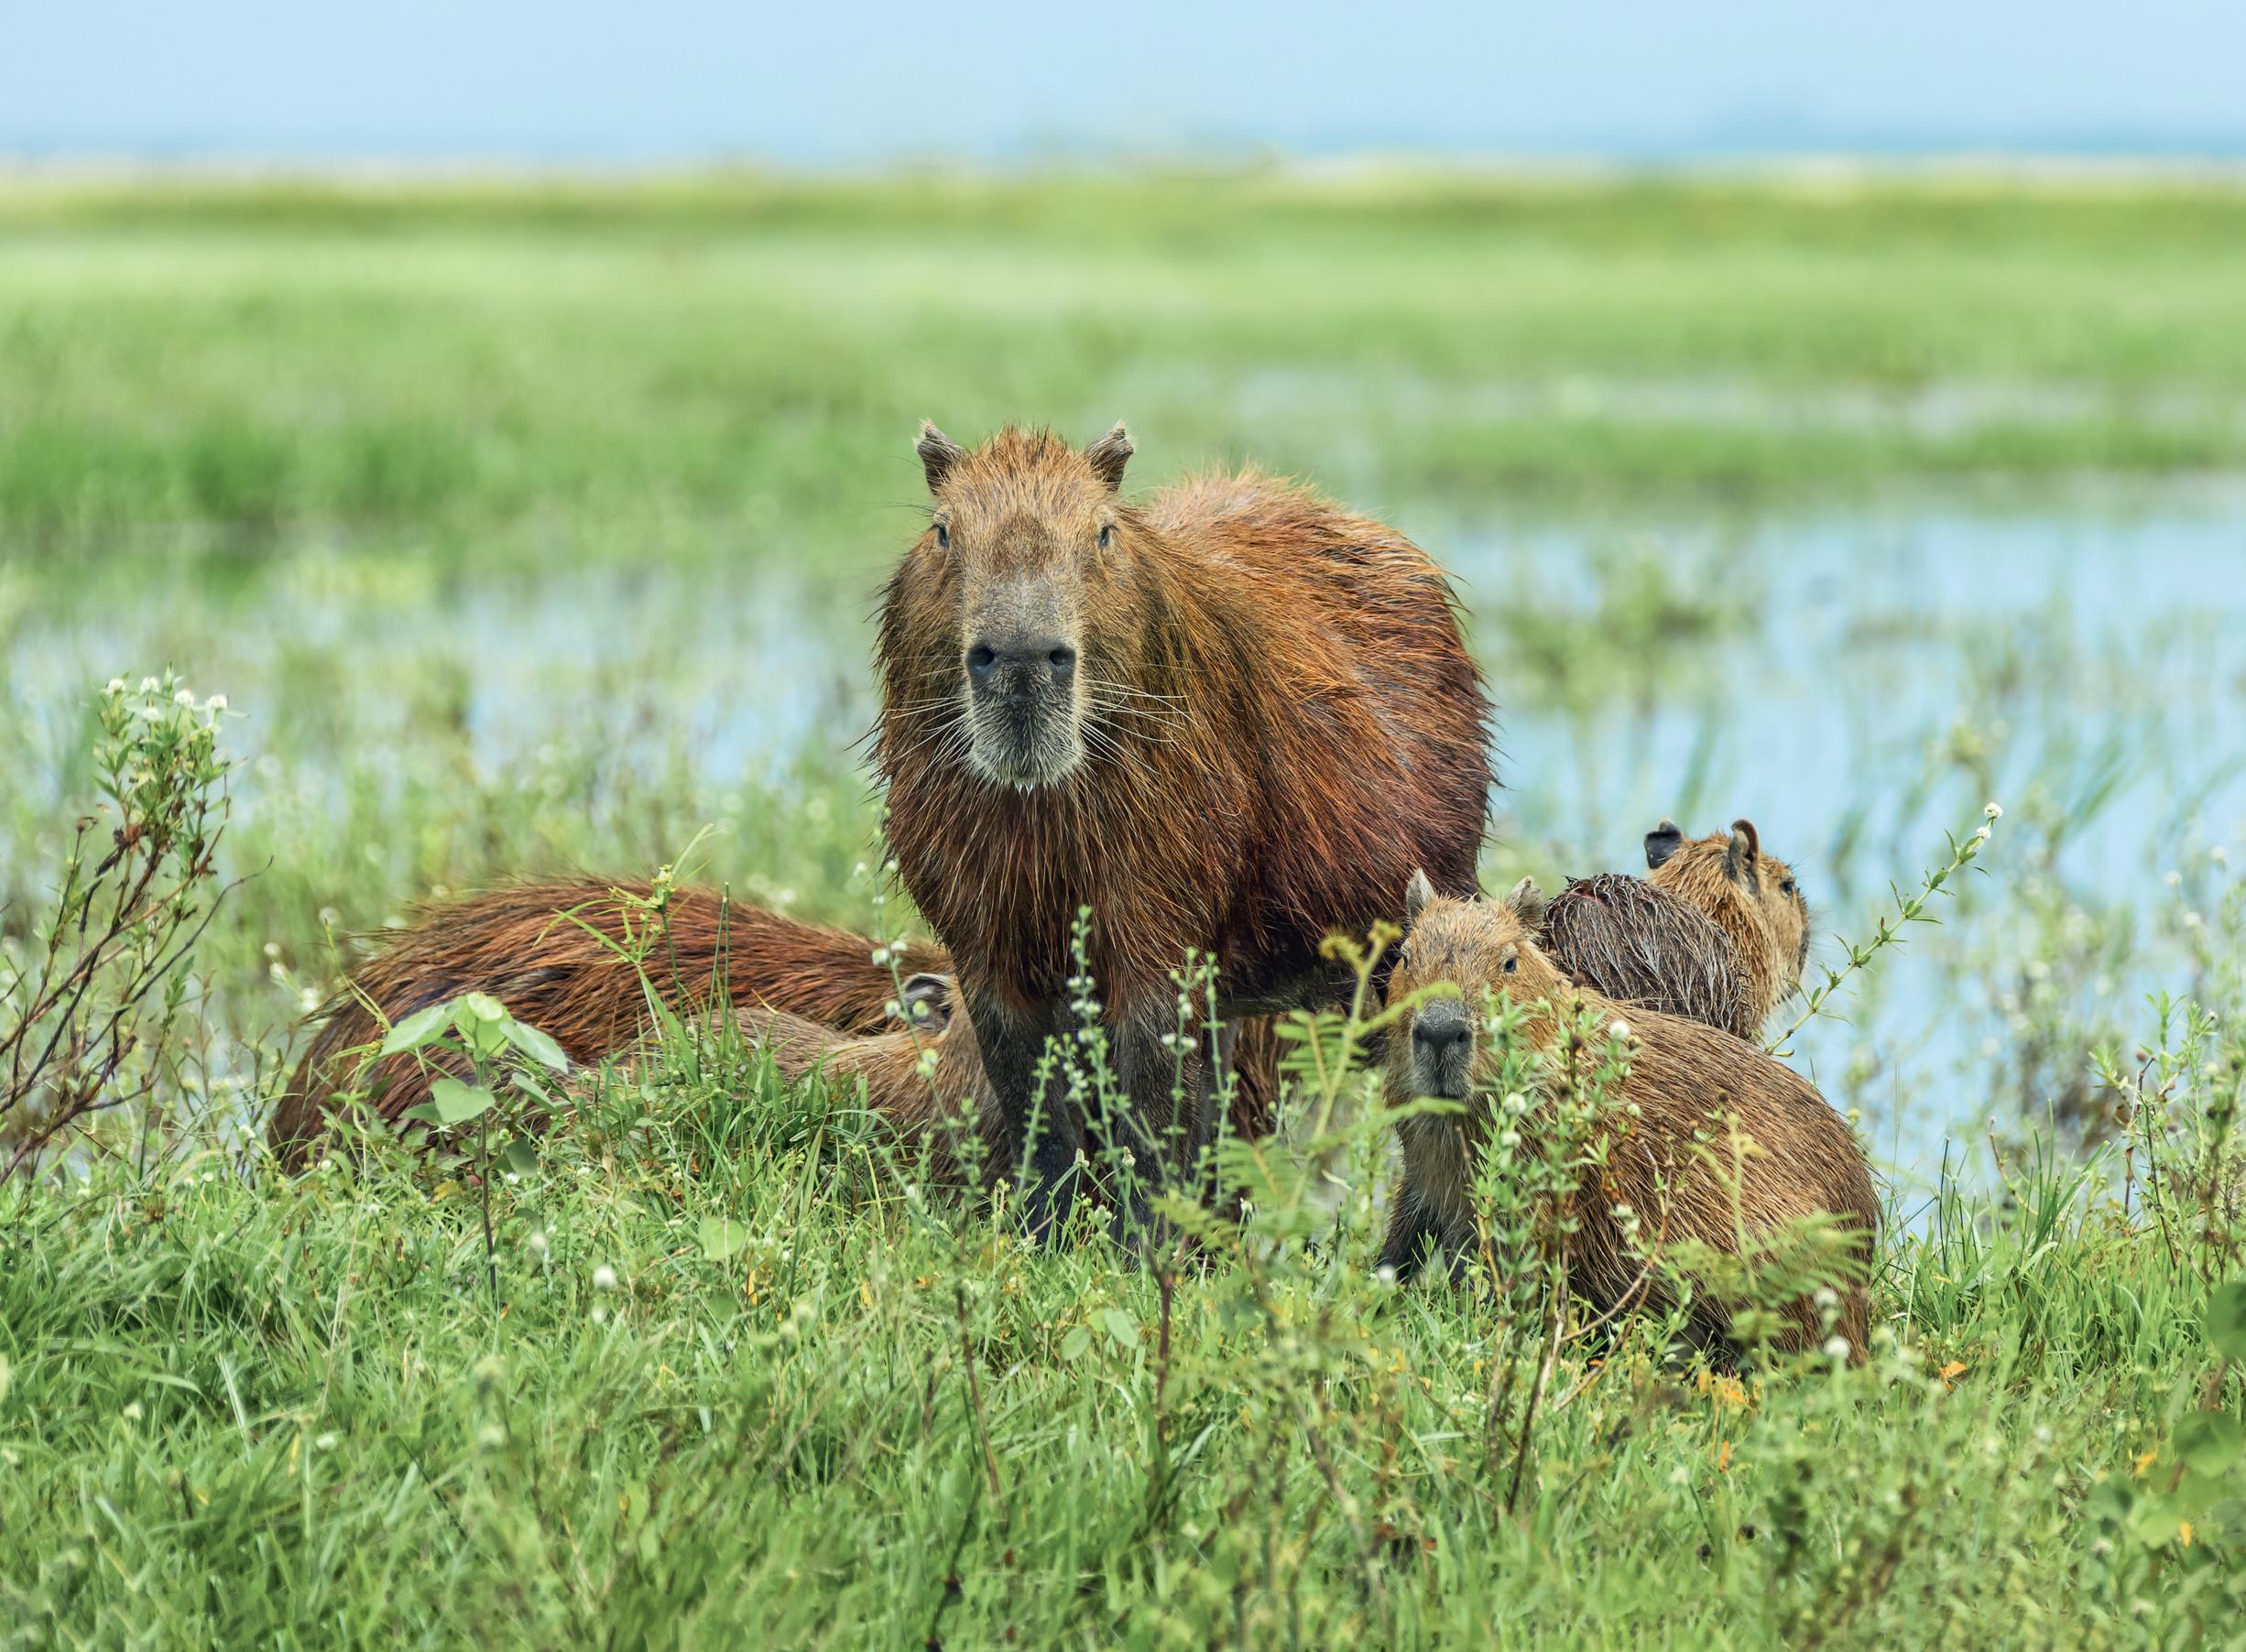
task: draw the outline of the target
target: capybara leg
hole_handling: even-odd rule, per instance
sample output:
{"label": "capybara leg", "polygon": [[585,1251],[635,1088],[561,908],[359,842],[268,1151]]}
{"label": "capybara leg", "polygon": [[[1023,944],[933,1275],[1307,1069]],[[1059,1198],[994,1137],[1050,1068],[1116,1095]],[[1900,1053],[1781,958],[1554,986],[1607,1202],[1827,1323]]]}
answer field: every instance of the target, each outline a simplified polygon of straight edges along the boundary
{"label": "capybara leg", "polygon": [[1376,1266],[1392,1270],[1399,1283],[1412,1279],[1425,1263],[1442,1257],[1444,1234],[1442,1225],[1425,1207],[1400,1193],[1394,1202],[1388,1234]]}
{"label": "capybara leg", "polygon": [[1163,1028],[1151,1017],[1126,1016],[1113,1028],[1113,1044],[1122,1095],[1118,1116],[1107,1121],[1109,1141],[1128,1155],[1120,1168],[1123,1196],[1118,1202],[1118,1226],[1147,1238],[1152,1234],[1150,1198],[1165,1187],[1172,1160],[1186,1146],[1177,1138],[1180,1079],[1188,1107],[1201,1084],[1205,1063],[1193,1049],[1184,1052],[1182,1076],[1177,1053],[1164,1043]]}
{"label": "capybara leg", "polygon": [[983,1059],[1005,1130],[1008,1152],[1014,1157],[1022,1217],[1031,1235],[1041,1242],[1051,1242],[1065,1222],[1074,1199],[1080,1140],[1078,1125],[1071,1115],[1063,1088],[1056,1075],[1050,1076],[1041,1095],[1037,1072],[1045,1042],[1043,1027],[987,994],[969,994],[969,1016],[976,1028]]}

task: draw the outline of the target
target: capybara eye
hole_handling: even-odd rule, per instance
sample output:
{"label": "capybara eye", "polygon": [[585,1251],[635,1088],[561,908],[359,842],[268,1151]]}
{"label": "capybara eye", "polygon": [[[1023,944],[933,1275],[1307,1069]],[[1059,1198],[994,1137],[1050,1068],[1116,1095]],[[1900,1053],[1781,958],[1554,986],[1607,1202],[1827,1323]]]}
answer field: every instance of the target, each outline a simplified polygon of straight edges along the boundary
{"label": "capybara eye", "polygon": [[1113,529],[1112,525],[1102,525],[1098,534],[1098,546],[1103,550],[1109,549],[1112,540]]}
{"label": "capybara eye", "polygon": [[949,549],[950,538],[947,526],[938,522],[935,526],[935,532],[940,549]]}
{"label": "capybara eye", "polygon": [[1795,892],[1795,882],[1790,878],[1783,881],[1781,885],[1781,893],[1791,897]]}
{"label": "capybara eye", "polygon": [[1509,955],[1503,961],[1500,967],[1502,973],[1510,974],[1518,972],[1518,959]]}

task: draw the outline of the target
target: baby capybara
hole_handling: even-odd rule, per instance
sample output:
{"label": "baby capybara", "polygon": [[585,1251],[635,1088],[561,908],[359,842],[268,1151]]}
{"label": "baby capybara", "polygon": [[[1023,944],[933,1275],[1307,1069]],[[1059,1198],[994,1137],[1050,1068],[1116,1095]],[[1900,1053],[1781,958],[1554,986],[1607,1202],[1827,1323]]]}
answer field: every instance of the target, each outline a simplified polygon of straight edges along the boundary
{"label": "baby capybara", "polygon": [[[1485,1118],[1477,1088],[1496,1057],[1484,1035],[1481,1007],[1487,991],[1529,1010],[1524,1034],[1535,1049],[1552,1052],[1576,1005],[1630,1027],[1631,1056],[1602,1173],[1577,1190],[1567,1265],[1570,1288],[1601,1311],[1669,1300],[1663,1280],[1634,1254],[1616,1206],[1636,1212],[1646,1247],[1689,1239],[1728,1253],[1739,1250],[1729,1189],[1695,1138],[1705,1138],[1720,1158],[1727,1116],[1758,1148],[1743,1164],[1739,1217],[1750,1232],[1826,1212],[1844,1219],[1857,1234],[1859,1263],[1868,1263],[1880,1214],[1867,1163],[1848,1125],[1795,1073],[1747,1042],[1694,1021],[1620,1005],[1570,982],[1539,948],[1515,903],[1447,899],[1415,876],[1404,902],[1411,926],[1388,989],[1397,1005],[1437,983],[1456,984],[1463,996],[1427,995],[1390,1036],[1388,1087],[1392,1103],[1434,1096],[1465,1103],[1465,1114],[1412,1116],[1400,1127],[1403,1164],[1380,1262],[1407,1277],[1433,1253],[1461,1266],[1476,1244],[1470,1192]],[[1869,1302],[1860,1270],[1843,1291],[1837,1327],[1859,1359],[1868,1346]],[[1813,1347],[1826,1333],[1814,1305],[1800,1299],[1786,1306],[1779,1347]],[[1728,1344],[1728,1321],[1720,1305],[1695,1296],[1689,1312],[1694,1341],[1718,1349]]]}
{"label": "baby capybara", "polygon": [[[1068,1208],[1081,1145],[1128,1147],[1150,1182],[1194,1140],[1170,1117],[1176,968],[1193,950],[1216,959],[1225,1015],[1283,1007],[1337,990],[1320,943],[1397,915],[1398,891],[1417,864],[1447,893],[1471,892],[1492,777],[1486,746],[1490,708],[1442,571],[1409,540],[1289,483],[1248,472],[1189,480],[1136,505],[1119,493],[1131,446],[1120,425],[1081,452],[1050,433],[1008,429],[969,452],[929,425],[917,444],[934,504],[930,524],[887,585],[877,648],[884,702],[874,744],[900,879],[951,953],[1026,1186],[1031,1231],[1048,1234]],[[1090,912],[1088,960],[1119,1081],[1122,1119],[1075,1119],[1058,1092],[1038,1096],[1035,1072],[1049,1040],[1076,1029],[1070,926]]]}
{"label": "baby capybara", "polygon": [[1728,839],[1720,834],[1688,843],[1666,819],[1644,840],[1651,876],[1641,879],[1614,873],[1571,880],[1541,914],[1531,914],[1540,947],[1575,980],[1622,1003],[1695,1019],[1750,1039],[1757,1036],[1779,998],[1796,985],[1805,958],[1808,918],[1790,867],[1759,852],[1752,823],[1740,820]]}
{"label": "baby capybara", "polygon": [[1003,1130],[970,1023],[954,1011],[954,985],[947,976],[924,972],[905,980],[899,1008],[910,1025],[871,1033],[850,1033],[806,1017],[770,1008],[743,1007],[736,1017],[744,1034],[770,1053],[779,1071],[793,1081],[817,1069],[840,1092],[864,1081],[867,1105],[910,1151],[928,1147],[931,1176],[939,1183],[955,1185],[965,1181],[964,1130],[979,1137],[981,1168],[986,1179],[1005,1171]]}
{"label": "baby capybara", "polygon": [[1737,951],[1745,993],[1747,1025],[1742,1037],[1754,1037],[1776,1004],[1797,986],[1807,958],[1810,914],[1792,867],[1761,851],[1758,832],[1751,821],[1735,820],[1729,832],[1686,840],[1674,823],[1664,819],[1644,841],[1652,887],[1686,901],[1725,931]]}
{"label": "baby capybara", "polygon": [[[549,1034],[573,1061],[592,1063],[627,1046],[648,1020],[649,989],[676,1011],[764,1003],[853,1033],[885,1027],[897,977],[872,959],[878,943],[867,936],[798,921],[700,888],[675,888],[661,916],[633,906],[650,893],[647,884],[583,882],[517,885],[431,905],[357,970],[327,1006],[323,1024],[277,1107],[268,1138],[284,1165],[300,1168],[325,1127],[335,1093],[365,1091],[375,1114],[392,1121],[428,1097],[429,1072],[411,1055],[390,1058],[362,1077],[338,1058],[378,1043],[385,1027],[427,1006],[476,990],[496,996],[518,1018]],[[949,969],[942,951],[921,941],[893,948],[900,973]],[[627,951],[633,931],[645,941],[645,956],[637,967]]]}

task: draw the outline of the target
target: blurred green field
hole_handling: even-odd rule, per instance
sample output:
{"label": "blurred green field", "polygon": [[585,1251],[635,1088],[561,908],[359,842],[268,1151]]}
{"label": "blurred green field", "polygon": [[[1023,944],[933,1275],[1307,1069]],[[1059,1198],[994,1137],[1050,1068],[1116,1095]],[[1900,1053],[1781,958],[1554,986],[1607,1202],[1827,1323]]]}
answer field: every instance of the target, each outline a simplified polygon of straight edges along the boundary
{"label": "blurred green field", "polygon": [[[187,1055],[163,1092],[175,1156],[120,1129],[47,1178],[0,1188],[1,1644],[667,1641],[1078,1645],[1528,1643],[2192,1645],[2234,1623],[2246,1510],[2222,1468],[2182,1472],[2173,1436],[2190,1411],[2239,1411],[2240,1380],[2209,1342],[2210,1287],[2241,1267],[2235,1132],[2246,988],[2246,190],[2223,181],[1902,178],[1521,179],[1282,171],[1215,176],[539,180],[0,179],[0,958],[31,953],[92,784],[100,685],[169,669],[228,701],[230,894],[193,955]],[[1086,436],[1128,418],[1139,489],[1214,462],[1261,462],[1396,521],[1455,571],[1504,716],[1488,885],[1626,864],[1660,813],[1703,831],[1746,812],[1802,871],[1829,965],[2000,799],[1982,865],[1794,1040],[1794,1058],[1860,1125],[1894,1205],[1870,1369],[1786,1369],[1738,1391],[1632,1343],[1566,1359],[1521,1505],[1509,1514],[1491,1386],[1517,1353],[1466,1295],[1389,1296],[1366,1277],[1368,1211],[1322,1251],[1259,1240],[1179,1286],[1174,1362],[1157,1361],[1157,1288],[1098,1245],[1040,1255],[980,1215],[908,1195],[845,1097],[785,1089],[745,1052],[682,1047],[495,1190],[506,1315],[489,1312],[479,1216],[461,1170],[396,1164],[287,1183],[254,1140],[300,1020],[374,929],[428,895],[529,871],[642,876],[674,860],[747,897],[871,927],[911,921],[878,895],[877,814],[856,744],[872,717],[866,617],[923,497],[910,437],[923,414],[966,440],[1014,418]],[[2155,1106],[2092,1071],[2146,1045]],[[747,1247],[712,1257],[703,1219],[741,1223]]]}
{"label": "blurred green field", "polygon": [[743,178],[649,185],[0,186],[0,526],[12,553],[96,559],[139,548],[262,555],[306,538],[470,560],[616,559],[665,522],[664,547],[867,563],[888,547],[870,511],[913,494],[900,433],[922,412],[975,430],[1026,415],[1075,429],[1125,416],[1157,437],[1152,471],[1248,453],[1368,499],[1586,498],[1648,488],[1751,495],[1848,488],[1896,477],[2235,468],[2246,440],[2246,193],[2234,187],[1857,183],[1542,185],[1372,177],[1339,181],[1247,178],[783,184]]}

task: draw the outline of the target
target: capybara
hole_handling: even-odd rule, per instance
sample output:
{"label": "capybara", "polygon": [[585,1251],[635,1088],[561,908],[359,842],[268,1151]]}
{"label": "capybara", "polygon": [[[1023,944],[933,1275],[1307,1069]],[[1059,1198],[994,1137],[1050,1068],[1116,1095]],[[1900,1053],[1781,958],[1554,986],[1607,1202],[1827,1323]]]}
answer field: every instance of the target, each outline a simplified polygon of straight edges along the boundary
{"label": "capybara", "polygon": [[[852,1034],[780,1011],[753,1007],[739,1010],[736,1020],[746,1036],[770,1052],[779,1070],[792,1080],[817,1069],[839,1087],[864,1081],[867,1105],[910,1149],[929,1142],[932,1174],[942,1183],[964,1181],[960,1130],[965,1102],[979,1137],[982,1171],[987,1181],[1011,1171],[1005,1157],[1009,1137],[982,1062],[972,1021],[956,1001],[955,984],[947,977],[924,973],[906,980],[900,1008],[910,1026],[871,1034]],[[1233,1059],[1236,1081],[1227,1116],[1234,1133],[1257,1137],[1270,1133],[1279,1079],[1279,1045],[1268,1016],[1240,1022]],[[933,1051],[932,1071],[923,1066],[923,1055]]]}
{"label": "capybara", "polygon": [[[481,990],[503,1001],[514,1016],[549,1034],[573,1061],[592,1063],[629,1045],[648,1020],[649,988],[676,1011],[763,1003],[852,1033],[881,1029],[897,985],[889,965],[872,962],[878,942],[862,935],[794,920],[703,888],[677,887],[660,916],[633,906],[651,893],[646,883],[525,883],[431,905],[359,968],[326,1007],[325,1020],[275,1110],[268,1138],[284,1165],[300,1168],[322,1132],[335,1092],[364,1088],[376,1114],[393,1121],[428,1096],[428,1071],[412,1055],[392,1057],[358,1079],[337,1061],[343,1053],[378,1043],[386,1025],[467,992]],[[930,943],[910,942],[894,948],[899,973],[948,971],[948,958]],[[638,966],[627,952],[627,937],[636,930],[647,943]]]}
{"label": "capybara", "polygon": [[910,1151],[928,1145],[932,1178],[943,1185],[965,1180],[963,1103],[973,1116],[972,1129],[981,1144],[981,1168],[986,1179],[1004,1172],[1004,1133],[968,1018],[954,1012],[954,985],[947,976],[924,972],[906,979],[899,1006],[910,1025],[872,1033],[852,1033],[785,1011],[752,1006],[740,1009],[736,1017],[743,1033],[769,1052],[781,1073],[795,1080],[817,1069],[840,1091],[863,1080],[867,1106]]}
{"label": "capybara", "polygon": [[[1290,483],[1250,472],[1192,479],[1133,505],[1119,492],[1131,445],[1120,425],[1080,452],[1051,433],[1008,428],[971,452],[926,425],[916,446],[934,503],[930,523],[887,585],[877,642],[883,701],[874,755],[888,793],[888,834],[904,886],[951,952],[1017,1158],[1026,1157],[1026,1211],[1032,1232],[1049,1234],[1069,1206],[1080,1146],[1128,1147],[1147,1181],[1160,1183],[1171,1154],[1193,1151],[1201,1122],[1172,1119],[1173,970],[1194,950],[1216,960],[1225,1016],[1281,1008],[1338,992],[1322,941],[1398,916],[1398,892],[1416,864],[1446,893],[1470,893],[1488,810],[1489,704],[1441,569],[1404,538]],[[1123,1120],[1074,1118],[1060,1093],[1037,1096],[1036,1070],[1050,1040],[1077,1028],[1071,929],[1082,910],[1091,914],[1087,957],[1118,1079]],[[1124,1230],[1144,1220],[1138,1201],[1118,1212]]]}
{"label": "capybara", "polygon": [[1757,1037],[1778,998],[1797,984],[1806,949],[1808,916],[1790,868],[1758,851],[1751,822],[1736,823],[1737,850],[1722,834],[1686,844],[1675,824],[1665,820],[1645,838],[1650,878],[1608,873],[1570,881],[1540,914],[1530,914],[1539,945],[1574,981],[1622,1003],[1699,1020],[1748,1039]]}
{"label": "capybara", "polygon": [[1674,822],[1664,819],[1644,840],[1651,886],[1695,908],[1728,934],[1736,949],[1745,993],[1743,1037],[1755,1037],[1776,1004],[1797,986],[1807,958],[1810,914],[1792,867],[1761,851],[1758,833],[1751,821],[1735,820],[1731,831],[1687,840]]}
{"label": "capybara", "polygon": [[[1829,1212],[1855,1230],[1859,1264],[1867,1264],[1880,1215],[1865,1157],[1848,1125],[1803,1079],[1751,1044],[1693,1020],[1622,1005],[1570,982],[1538,947],[1516,903],[1444,898],[1416,876],[1404,901],[1411,925],[1388,990],[1396,1005],[1436,983],[1455,983],[1463,996],[1427,995],[1389,1038],[1388,1091],[1392,1103],[1435,1096],[1466,1103],[1465,1115],[1413,1115],[1400,1127],[1403,1163],[1380,1263],[1406,1277],[1433,1252],[1460,1266],[1476,1244],[1470,1190],[1486,1121],[1475,1091],[1497,1058],[1482,1030],[1486,991],[1529,1010],[1523,1036],[1549,1055],[1577,1005],[1629,1027],[1631,1055],[1602,1173],[1577,1190],[1567,1264],[1570,1288],[1601,1311],[1671,1301],[1663,1279],[1634,1254],[1616,1206],[1635,1211],[1648,1249],[1684,1239],[1738,1252],[1724,1133],[1728,1117],[1757,1147],[1741,1167],[1738,1213],[1749,1232],[1768,1231],[1792,1220]],[[1869,1305],[1860,1271],[1842,1291],[1837,1328],[1859,1359],[1867,1348]],[[1799,1299],[1785,1306],[1779,1347],[1812,1347],[1826,1334],[1814,1305]],[[1694,1342],[1717,1350],[1729,1343],[1724,1308],[1696,1295],[1689,1311]]]}

